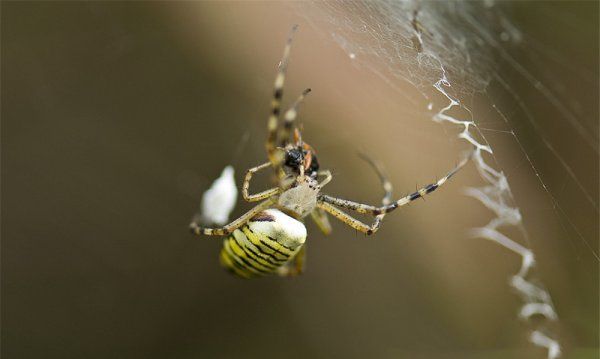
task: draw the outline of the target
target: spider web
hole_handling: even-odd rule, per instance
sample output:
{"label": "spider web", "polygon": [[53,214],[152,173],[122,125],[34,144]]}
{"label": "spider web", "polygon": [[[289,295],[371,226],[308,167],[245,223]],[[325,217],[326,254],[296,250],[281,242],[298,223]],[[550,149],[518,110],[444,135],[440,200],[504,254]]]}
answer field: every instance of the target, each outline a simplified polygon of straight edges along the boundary
{"label": "spider web", "polygon": [[[536,257],[532,248],[542,245],[539,238],[531,238],[520,209],[521,204],[510,188],[512,178],[533,176],[553,210],[548,219],[560,223],[564,237],[570,241],[574,254],[590,272],[597,271],[598,260],[597,237],[598,156],[599,146],[597,117],[597,73],[583,66],[571,65],[562,52],[536,39],[537,34],[526,31],[518,25],[518,6],[512,3],[476,2],[456,2],[380,1],[376,2],[326,2],[299,9],[314,26],[331,28],[330,35],[357,65],[373,72],[393,88],[408,82],[428,101],[427,108],[420,109],[435,122],[452,124],[460,129],[459,138],[475,147],[474,163],[482,179],[481,186],[466,189],[465,193],[477,200],[493,214],[488,223],[474,224],[470,235],[491,241],[521,257],[521,267],[510,277],[509,284],[522,300],[518,313],[519,318],[531,324],[528,339],[535,345],[546,349],[547,358],[561,357],[561,338],[550,324],[560,319],[551,295],[535,272]],[[523,160],[517,168],[509,168],[514,175],[509,179],[496,152],[506,150],[492,143],[505,143],[507,136],[510,144]],[[558,72],[595,91],[596,101],[570,95]],[[577,28],[577,19],[552,9],[544,12],[544,16],[567,29]],[[398,94],[416,105],[423,101],[398,90]],[[582,168],[591,164],[591,179]],[[581,220],[580,212],[591,221],[592,225]],[[579,156],[592,159],[582,163]]]}

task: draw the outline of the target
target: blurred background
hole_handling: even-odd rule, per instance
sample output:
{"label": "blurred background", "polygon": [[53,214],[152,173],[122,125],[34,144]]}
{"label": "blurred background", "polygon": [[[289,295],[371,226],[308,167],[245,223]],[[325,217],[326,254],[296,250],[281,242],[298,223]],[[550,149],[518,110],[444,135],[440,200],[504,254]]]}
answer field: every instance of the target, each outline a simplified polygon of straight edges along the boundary
{"label": "blurred background", "polygon": [[[238,2],[2,2],[2,132],[2,356],[6,358],[204,358],[269,357],[308,358],[545,358],[547,353],[527,341],[531,324],[516,319],[521,300],[508,286],[508,279],[518,271],[521,257],[488,241],[467,236],[469,229],[487,224],[494,216],[477,201],[462,194],[466,187],[484,183],[471,164],[435,194],[391,214],[375,237],[366,237],[335,221],[333,235],[325,237],[309,222],[307,273],[295,279],[268,278],[246,282],[228,275],[217,263],[221,239],[192,237],[186,229],[203,193],[228,163],[235,167],[238,186],[245,170],[265,160],[264,145],[272,84],[290,26],[300,24],[293,46],[284,97],[288,104],[307,86],[313,89],[299,113],[305,140],[317,149],[322,167],[332,169],[334,177],[326,192],[367,203],[378,203],[382,196],[376,175],[355,154],[361,150],[384,163],[399,197],[447,172],[470,146],[456,137],[459,128],[433,122],[430,117],[448,101],[421,85],[387,76],[380,63],[350,56],[340,34],[366,49],[385,49],[384,38],[364,39],[365,32],[342,27],[357,12],[371,29],[381,20],[352,2],[348,6],[312,3]],[[529,239],[517,230],[507,232],[535,251],[537,264],[534,278],[550,292],[560,320],[544,325],[561,343],[566,358],[598,358],[598,2],[503,2],[499,10],[488,0],[469,11],[504,11],[522,42],[498,44],[510,58],[492,52],[457,76],[456,90],[467,99],[481,131],[495,152],[491,162],[507,175]],[[447,20],[461,10],[460,3],[440,4],[437,14]],[[403,57],[374,52],[383,64]],[[251,208],[240,201],[232,216]],[[522,67],[530,71],[543,86],[523,75]]]}

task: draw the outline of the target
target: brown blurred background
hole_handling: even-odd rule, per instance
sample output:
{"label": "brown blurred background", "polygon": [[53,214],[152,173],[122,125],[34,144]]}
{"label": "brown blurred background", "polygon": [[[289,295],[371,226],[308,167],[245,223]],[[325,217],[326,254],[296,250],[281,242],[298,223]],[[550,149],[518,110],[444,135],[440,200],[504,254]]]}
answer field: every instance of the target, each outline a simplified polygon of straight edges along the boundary
{"label": "brown blurred background", "polygon": [[[378,235],[367,238],[336,222],[333,235],[326,239],[310,222],[307,274],[292,280],[273,278],[246,282],[229,276],[218,266],[219,238],[198,239],[188,234],[187,223],[198,206],[200,195],[227,164],[235,165],[238,185],[244,170],[263,161],[266,120],[274,75],[290,25],[301,24],[293,46],[286,91],[287,102],[307,86],[314,89],[301,111],[305,139],[317,149],[322,166],[332,169],[335,177],[327,192],[362,201],[377,203],[382,195],[376,177],[355,154],[362,149],[385,164],[399,196],[442,175],[454,165],[467,145],[455,138],[458,129],[433,123],[414,87],[399,84],[402,94],[371,71],[356,65],[332,39],[326,23],[312,22],[299,3],[123,2],[2,2],[2,357],[7,358],[202,358],[269,357],[306,358],[544,358],[545,352],[526,341],[530,325],[516,320],[520,301],[506,283],[519,267],[521,258],[492,243],[467,237],[467,229],[485,224],[493,217],[478,202],[461,194],[463,188],[483,183],[471,165],[437,193],[388,217]],[[598,358],[598,213],[524,120],[510,96],[495,94],[492,86],[485,101],[503,104],[550,193],[545,191],[514,137],[488,132],[500,168],[508,175],[538,262],[535,277],[551,292],[560,321],[548,327],[565,348],[566,357]],[[538,70],[562,85],[565,104],[576,98],[587,123],[598,130],[598,3],[515,3],[510,12],[522,31],[549,45],[565,59]],[[547,131],[544,135],[556,146],[597,205],[598,189],[598,155],[564,130],[561,120],[545,99],[516,76],[506,77]],[[481,126],[504,131],[497,113],[487,109],[479,112]],[[588,70],[592,80],[582,82],[571,77],[570,66]],[[527,64],[528,53],[514,52],[517,59]],[[234,215],[250,207],[241,203]]]}

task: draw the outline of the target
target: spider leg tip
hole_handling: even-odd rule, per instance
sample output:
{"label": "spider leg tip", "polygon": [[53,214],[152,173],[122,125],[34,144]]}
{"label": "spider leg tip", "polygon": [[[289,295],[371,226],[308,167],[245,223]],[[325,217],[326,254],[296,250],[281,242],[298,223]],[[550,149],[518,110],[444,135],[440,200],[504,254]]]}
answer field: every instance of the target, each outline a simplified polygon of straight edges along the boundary
{"label": "spider leg tip", "polygon": [[294,24],[290,32],[287,42],[288,46],[290,43],[291,45],[292,39],[294,35],[298,29],[299,25],[298,24]]}
{"label": "spider leg tip", "polygon": [[197,223],[193,222],[189,224],[189,230],[194,234],[200,234],[201,230],[201,228]]}

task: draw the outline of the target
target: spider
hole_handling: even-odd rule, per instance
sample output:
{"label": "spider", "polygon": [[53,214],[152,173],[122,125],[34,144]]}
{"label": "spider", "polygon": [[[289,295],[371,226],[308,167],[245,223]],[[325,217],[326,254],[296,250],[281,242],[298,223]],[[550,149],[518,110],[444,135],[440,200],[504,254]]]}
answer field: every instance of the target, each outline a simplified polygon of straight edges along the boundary
{"label": "spider", "polygon": [[[381,206],[374,206],[323,194],[322,189],[333,179],[330,170],[321,170],[314,148],[302,140],[300,131],[295,125],[299,106],[311,89],[306,89],[280,119],[281,105],[285,77],[293,36],[298,26],[294,26],[287,40],[274,85],[274,94],[267,129],[266,149],[268,161],[247,170],[242,188],[243,198],[249,202],[263,201],[224,227],[212,228],[203,227],[193,221],[189,226],[195,235],[226,236],[220,256],[221,264],[236,275],[249,278],[272,274],[288,276],[302,273],[305,260],[305,244],[307,233],[302,220],[310,215],[322,232],[329,235],[331,228],[327,214],[331,215],[358,231],[370,235],[378,230],[386,214],[434,191],[442,185],[468,162],[467,156],[443,178],[393,202],[392,199],[392,185],[387,179],[381,167],[367,157],[363,156],[371,165],[379,177],[385,193]],[[258,193],[250,194],[249,189],[253,174],[272,167],[278,180],[276,186]],[[346,213],[338,207],[373,216],[373,224],[366,224]]]}

